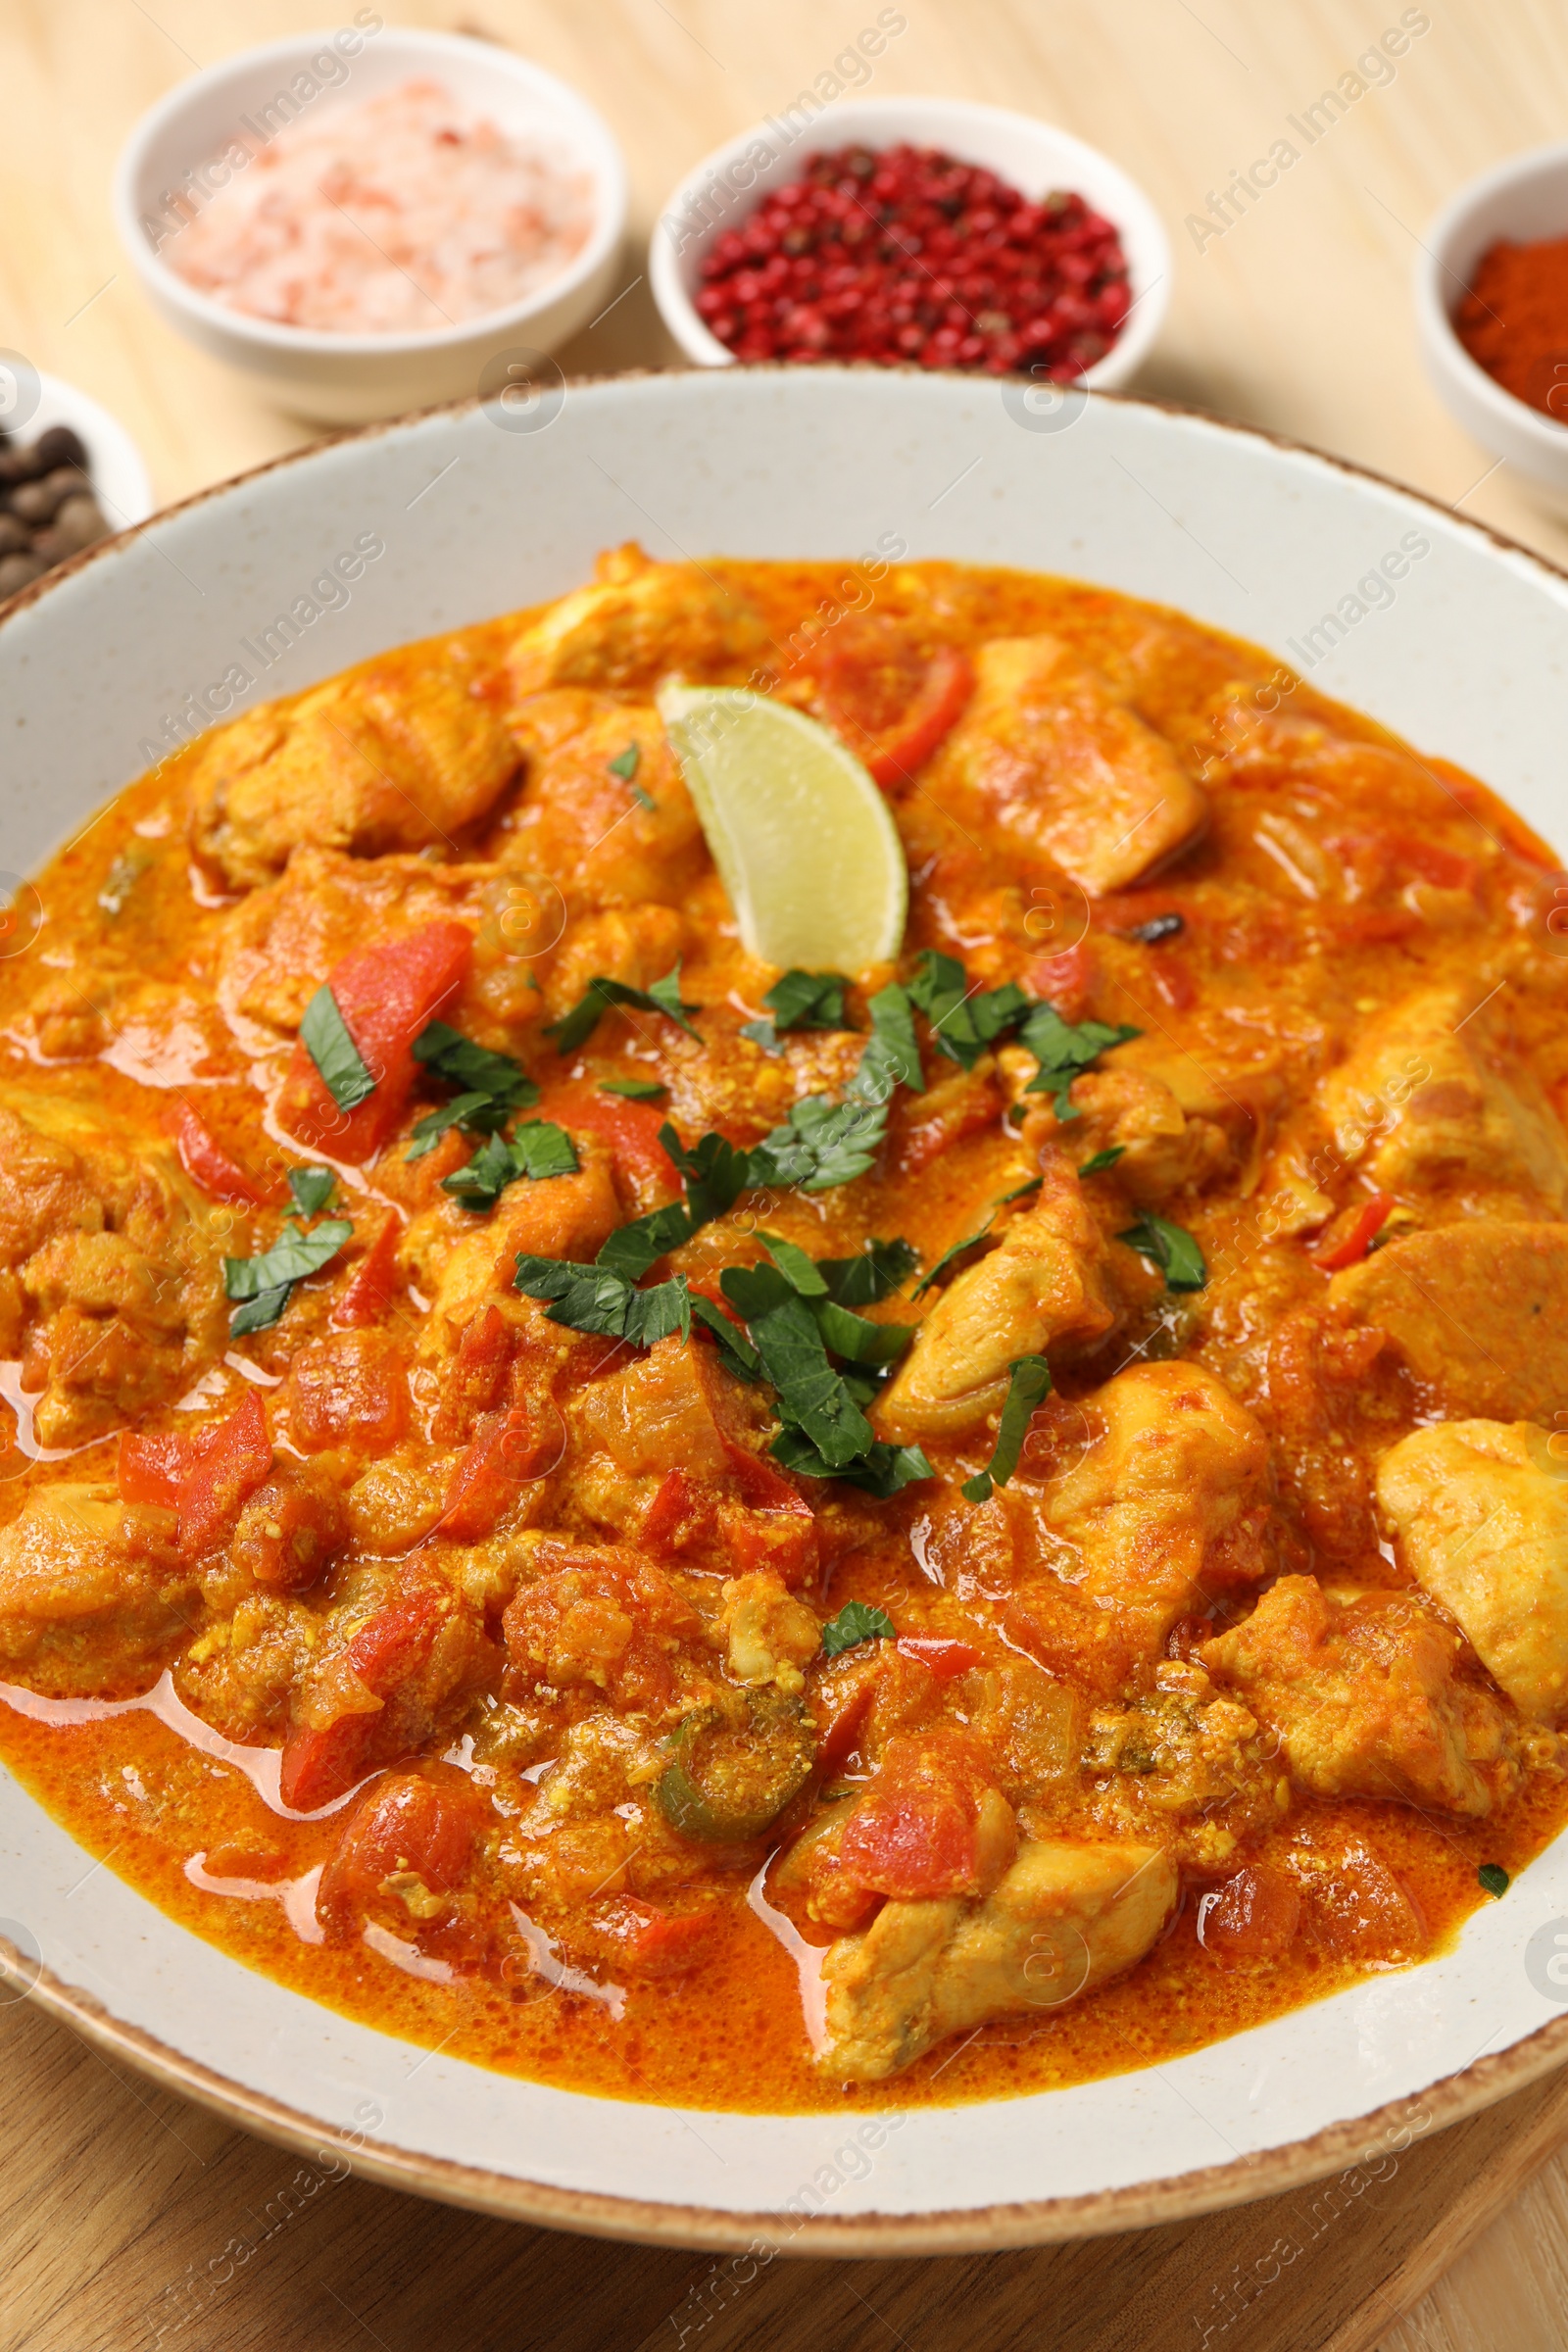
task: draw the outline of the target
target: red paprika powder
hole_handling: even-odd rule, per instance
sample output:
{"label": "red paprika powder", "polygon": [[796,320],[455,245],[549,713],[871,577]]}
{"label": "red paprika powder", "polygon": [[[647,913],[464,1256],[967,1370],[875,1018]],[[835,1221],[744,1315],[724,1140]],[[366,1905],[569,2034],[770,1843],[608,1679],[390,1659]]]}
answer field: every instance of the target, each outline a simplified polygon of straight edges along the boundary
{"label": "red paprika powder", "polygon": [[1468,354],[1509,393],[1568,426],[1568,237],[1526,243],[1494,242],[1482,257],[1454,318],[1455,331]]}

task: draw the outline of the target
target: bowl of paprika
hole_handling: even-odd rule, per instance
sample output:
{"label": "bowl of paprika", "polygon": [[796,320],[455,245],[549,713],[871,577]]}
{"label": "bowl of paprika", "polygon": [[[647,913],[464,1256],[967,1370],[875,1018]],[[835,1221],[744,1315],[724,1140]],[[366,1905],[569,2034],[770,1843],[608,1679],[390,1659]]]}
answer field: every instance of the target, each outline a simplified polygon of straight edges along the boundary
{"label": "bowl of paprika", "polygon": [[1431,226],[1417,261],[1415,294],[1423,356],[1430,378],[1452,416],[1484,447],[1518,469],[1542,503],[1557,514],[1568,514],[1568,142],[1558,142],[1512,158],[1459,189]]}

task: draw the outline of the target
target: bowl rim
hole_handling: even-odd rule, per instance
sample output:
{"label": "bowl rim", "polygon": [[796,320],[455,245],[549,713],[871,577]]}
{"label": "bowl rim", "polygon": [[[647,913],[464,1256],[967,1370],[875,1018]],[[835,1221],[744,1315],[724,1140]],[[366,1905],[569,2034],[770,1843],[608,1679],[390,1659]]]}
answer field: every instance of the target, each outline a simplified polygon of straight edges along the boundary
{"label": "bowl rim", "polygon": [[[1156,206],[1142,185],[1109,154],[1060,125],[1021,110],[937,93],[875,93],[858,97],[852,93],[833,103],[801,139],[809,143],[819,127],[823,140],[839,119],[867,114],[892,122],[897,114],[915,108],[933,110],[976,130],[976,146],[983,144],[986,127],[1006,123],[1045,134],[1075,161],[1085,159],[1119,184],[1118,205],[1124,200],[1158,266],[1130,307],[1127,320],[1110,349],[1077,380],[1089,389],[1111,389],[1141,367],[1162,327],[1169,301],[1173,262],[1168,235]],[[681,281],[677,256],[666,224],[708,176],[743,155],[752,142],[768,137],[766,119],[748,125],[698,160],[669,191],[659,208],[649,241],[649,277],[656,305],[666,327],[688,358],[706,368],[743,365],[707,326]],[[800,163],[822,149],[819,141],[807,144]],[[1118,216],[1114,222],[1120,235],[1131,223]],[[716,227],[703,238],[703,249],[717,232]],[[896,132],[883,144],[896,144]]]}
{"label": "bowl rim", "polygon": [[1542,455],[1568,462],[1568,424],[1540,411],[1505,388],[1475,360],[1458,337],[1441,280],[1459,276],[1446,260],[1447,250],[1481,205],[1494,196],[1528,181],[1554,165],[1568,174],[1568,138],[1513,154],[1461,185],[1431,220],[1415,259],[1413,273],[1418,322],[1437,364],[1458,377],[1466,393],[1481,404],[1490,419],[1502,431],[1527,435]]}
{"label": "bowl rim", "polygon": [[[846,2258],[930,2256],[998,2251],[1154,2226],[1282,2193],[1358,2162],[1381,2129],[1409,2129],[1411,2098],[1405,2096],[1253,2156],[1092,2193],[909,2214],[786,2217],[568,2189],[381,2143],[337,2150],[356,2172],[387,2185],[498,2216],[603,2237],[722,2252],[760,2239],[782,2252]],[[151,2080],[243,2129],[293,2150],[310,2153],[336,2137],[331,2127],[221,2074],[110,2013],[92,1994],[32,1963],[0,1936],[0,1952],[24,1963],[31,1996],[49,2014]],[[1427,2130],[1446,2128],[1525,2087],[1568,2060],[1568,2015],[1547,2020],[1501,2052],[1476,2058],[1418,2092]],[[1477,541],[1568,587],[1568,568],[1418,489],[1270,428],[1217,416],[1171,400],[1107,391],[1097,396],[1128,407],[1198,419],[1207,428],[1263,443],[1413,500]],[[484,405],[472,396],[365,424],[358,431],[289,452],[196,492],[162,513],[179,515],[274,471],[439,415],[459,416]],[[0,630],[65,580],[141,534],[123,530],[67,560],[0,610]],[[710,369],[638,369],[614,378],[575,376],[576,386],[711,375]],[[937,372],[961,385],[973,384],[964,371],[870,368],[827,370],[924,381]],[[799,370],[777,362],[769,371],[792,379]]]}
{"label": "bowl rim", "polygon": [[217,301],[189,284],[149,242],[142,230],[136,190],[149,147],[202,96],[226,75],[270,61],[297,60],[332,43],[332,32],[303,33],[240,49],[173,84],[139,117],[119,153],[111,187],[111,209],[122,245],[148,289],[194,325],[279,355],[352,361],[400,360],[494,339],[498,332],[525,325],[586,283],[616,251],[625,235],[629,199],[628,175],[620,143],[607,119],[570,83],[510,48],[472,35],[415,25],[387,24],[374,36],[384,44],[426,52],[432,59],[480,56],[560,109],[565,132],[596,182],[594,225],[582,247],[564,270],[524,299],[441,329],[388,334],[350,333],[293,326],[261,318]]}

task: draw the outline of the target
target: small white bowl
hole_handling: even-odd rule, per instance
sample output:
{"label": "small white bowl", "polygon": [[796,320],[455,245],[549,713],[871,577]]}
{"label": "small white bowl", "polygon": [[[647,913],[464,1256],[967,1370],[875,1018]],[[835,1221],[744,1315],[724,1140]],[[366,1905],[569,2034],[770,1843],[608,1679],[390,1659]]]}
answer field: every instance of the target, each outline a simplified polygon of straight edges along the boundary
{"label": "small white bowl", "polygon": [[1415,265],[1415,298],[1420,340],[1427,372],[1448,412],[1483,447],[1519,469],[1543,504],[1558,514],[1568,513],[1568,371],[1564,376],[1564,422],[1559,423],[1507,391],[1468,355],[1454,329],[1451,318],[1485,251],[1497,239],[1526,242],[1568,235],[1568,142],[1558,142],[1513,158],[1463,186],[1432,222]]}
{"label": "small white bowl", "polygon": [[11,397],[0,411],[0,422],[19,446],[30,443],[51,426],[69,426],[76,432],[87,454],[90,485],[112,533],[142,523],[154,510],[154,503],[147,469],[137,446],[122,424],[93,399],[64,380],[39,371],[28,383],[25,371],[15,369],[8,354],[0,366],[0,392],[10,387]]}
{"label": "small white bowl", "polygon": [[[610,294],[618,266],[626,216],[626,178],[619,147],[607,123],[575,91],[547,72],[485,40],[383,24],[301,35],[243,52],[184,80],[144,116],[121,155],[113,202],[120,236],[154,305],[190,341],[261,381],[282,406],[331,423],[365,421],[475,392],[487,360],[548,353],[589,321]],[[582,250],[562,273],[527,299],[452,327],[421,333],[367,336],[300,328],[260,319],[217,302],[183,280],[157,249],[150,226],[166,194],[239,140],[243,132],[362,100],[415,76],[432,76],[514,134],[539,137],[564,150],[591,183],[594,225]]]}
{"label": "small white bowl", "polygon": [[1125,385],[1148,355],[1163,321],[1170,289],[1171,252],[1159,218],[1143,190],[1107,156],[1070,134],[1024,114],[959,99],[885,97],[842,100],[823,107],[797,129],[785,116],[756,124],[709,155],[677,185],[663,207],[650,242],[650,282],[664,322],[690,360],[710,368],[736,365],[735,355],[710,332],[694,306],[703,260],[719,231],[744,220],[762,194],[800,176],[811,155],[860,143],[876,151],[903,143],[944,150],[963,161],[987,167],[1035,201],[1056,189],[1076,192],[1117,227],[1128,265],[1133,304],[1117,341],[1080,379],[1092,389]]}

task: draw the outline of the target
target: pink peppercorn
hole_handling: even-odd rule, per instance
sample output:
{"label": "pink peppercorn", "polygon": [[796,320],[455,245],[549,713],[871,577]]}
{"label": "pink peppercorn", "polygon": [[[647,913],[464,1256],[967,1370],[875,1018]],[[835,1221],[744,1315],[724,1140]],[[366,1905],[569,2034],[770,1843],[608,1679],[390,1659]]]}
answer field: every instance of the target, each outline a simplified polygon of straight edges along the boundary
{"label": "pink peppercorn", "polygon": [[713,334],[744,361],[856,360],[1074,378],[1111,348],[1131,308],[1126,260],[1115,227],[1070,192],[1031,201],[987,171],[938,151],[902,146],[876,153],[857,146],[812,157],[800,178],[768,193],[739,228],[722,231],[705,260],[695,306]]}

